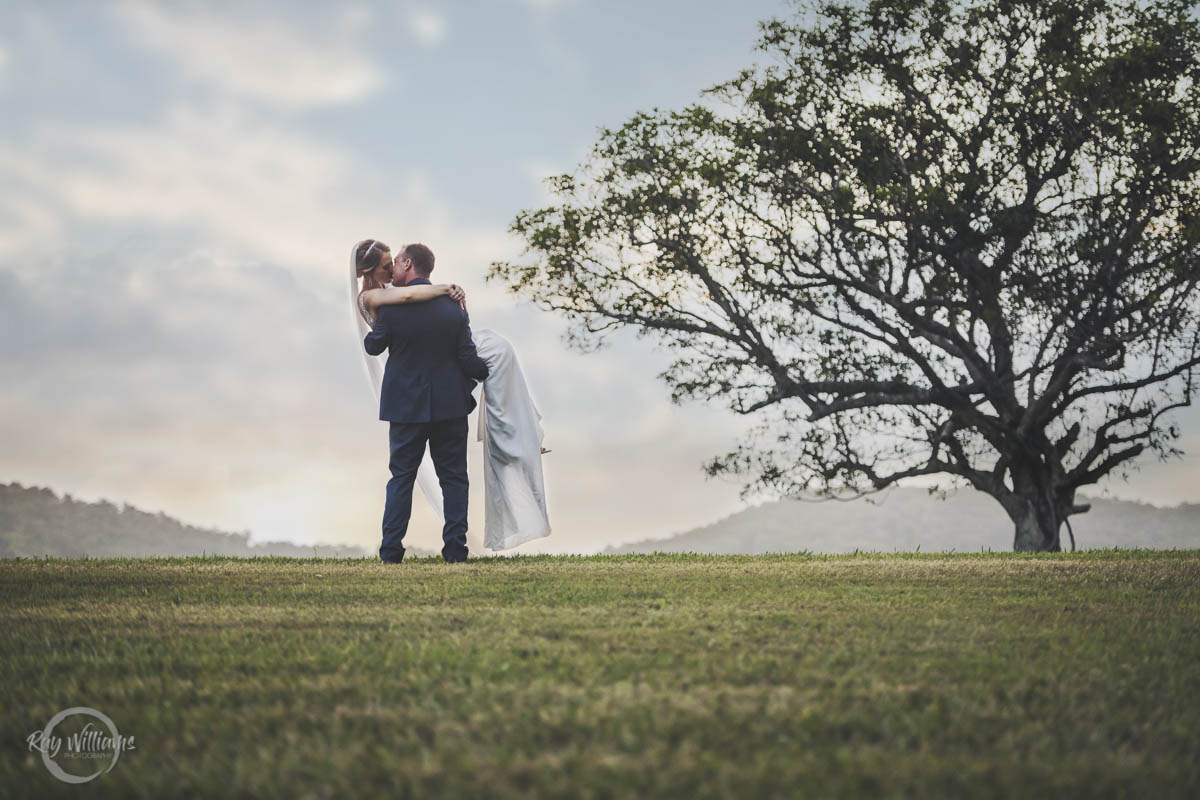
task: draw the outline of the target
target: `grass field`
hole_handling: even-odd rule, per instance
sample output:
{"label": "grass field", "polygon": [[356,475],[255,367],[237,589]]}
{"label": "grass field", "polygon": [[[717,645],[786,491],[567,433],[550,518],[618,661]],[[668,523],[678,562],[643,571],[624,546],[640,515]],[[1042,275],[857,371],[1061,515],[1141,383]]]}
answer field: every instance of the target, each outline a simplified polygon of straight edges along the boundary
{"label": "grass field", "polygon": [[[0,561],[2,704],[0,795],[7,797],[372,797],[376,796],[747,797],[1195,797],[1200,795],[1200,552],[1105,551],[1075,554],[532,557],[484,560],[453,566],[421,559],[390,567],[366,560],[200,559]],[[109,772],[80,787],[52,778],[25,738],[70,706],[89,706],[107,714],[136,744]]]}

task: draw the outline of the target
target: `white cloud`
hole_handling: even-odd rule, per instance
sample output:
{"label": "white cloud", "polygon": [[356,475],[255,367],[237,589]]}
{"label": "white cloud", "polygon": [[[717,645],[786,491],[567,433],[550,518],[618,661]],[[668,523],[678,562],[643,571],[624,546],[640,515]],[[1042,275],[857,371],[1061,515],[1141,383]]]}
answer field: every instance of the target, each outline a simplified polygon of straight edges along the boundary
{"label": "white cloud", "polygon": [[371,9],[365,6],[347,6],[341,10],[337,24],[342,26],[349,35],[357,36],[366,32],[373,18],[373,13]]}
{"label": "white cloud", "polygon": [[61,229],[61,210],[43,193],[61,175],[42,160],[30,158],[28,154],[0,142],[0,185],[4,185],[4,191],[0,193],[0,258],[16,254],[24,250],[32,254],[38,252],[38,243],[50,241]]}
{"label": "white cloud", "polygon": [[[395,242],[422,240],[434,245],[441,263],[451,265],[458,281],[481,280],[489,261],[512,254],[513,241],[502,229],[471,229],[458,222],[419,172],[408,175],[396,186],[336,148],[276,124],[268,124],[237,109],[212,111],[180,106],[150,125],[122,125],[107,127],[45,126],[21,149],[0,146],[0,183],[8,188],[0,199],[0,256],[36,247],[36,240],[77,223],[147,225],[193,231],[211,245],[334,281],[342,281],[342,265],[351,244],[367,235]],[[498,292],[475,292],[476,305],[490,294],[499,303]]]}
{"label": "white cloud", "polygon": [[363,98],[382,85],[383,78],[354,35],[364,22],[361,14],[344,13],[336,22],[318,32],[302,30],[279,19],[236,19],[199,11],[182,12],[171,6],[146,3],[121,3],[115,13],[141,45],[172,62],[192,81],[207,84],[233,95],[260,100],[289,109],[344,103]]}
{"label": "white cloud", "polygon": [[341,152],[276,126],[249,120],[239,111],[202,112],[191,108],[176,108],[157,124],[82,131],[76,128],[48,129],[40,139],[63,154],[72,153],[84,160],[64,164],[58,188],[74,212],[89,219],[142,221],[207,228],[223,242],[244,245],[255,255],[288,264],[311,263],[329,225],[340,213],[366,213],[361,203],[347,203],[353,166]]}
{"label": "white cloud", "polygon": [[444,16],[427,11],[416,11],[409,15],[409,26],[420,42],[427,45],[436,45],[444,39],[447,27]]}
{"label": "white cloud", "polygon": [[546,12],[556,10],[567,4],[568,0],[524,0],[525,4],[539,12]]}

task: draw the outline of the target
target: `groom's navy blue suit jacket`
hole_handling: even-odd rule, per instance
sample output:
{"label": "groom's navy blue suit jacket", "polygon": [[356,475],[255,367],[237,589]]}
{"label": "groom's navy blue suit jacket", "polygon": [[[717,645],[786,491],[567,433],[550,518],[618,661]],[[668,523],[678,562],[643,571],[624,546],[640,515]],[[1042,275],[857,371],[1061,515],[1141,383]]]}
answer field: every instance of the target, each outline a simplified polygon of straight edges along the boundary
{"label": "groom's navy blue suit jacket", "polygon": [[[389,352],[382,384],[380,402],[380,420],[409,423],[433,422],[467,416],[476,406],[472,393],[476,381],[487,378],[488,366],[478,355],[471,334],[467,312],[448,296],[441,296],[430,301],[379,306],[373,329],[364,337],[364,347],[369,354],[380,355],[386,348]],[[431,284],[429,279],[415,278],[408,285]]]}

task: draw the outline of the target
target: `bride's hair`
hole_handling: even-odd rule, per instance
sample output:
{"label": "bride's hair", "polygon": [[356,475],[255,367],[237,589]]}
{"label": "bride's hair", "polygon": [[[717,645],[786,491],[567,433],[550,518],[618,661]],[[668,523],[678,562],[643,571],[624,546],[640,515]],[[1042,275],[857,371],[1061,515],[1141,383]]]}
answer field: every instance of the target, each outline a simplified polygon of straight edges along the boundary
{"label": "bride's hair", "polygon": [[375,288],[381,288],[369,274],[383,264],[384,254],[390,252],[390,248],[383,242],[373,239],[366,239],[359,243],[355,250],[355,266],[357,276],[363,280],[363,290]]}
{"label": "bride's hair", "polygon": [[359,243],[355,253],[356,265],[356,272],[360,277],[374,270],[380,266],[384,253],[390,252],[390,248],[383,242],[373,239],[366,239]]}

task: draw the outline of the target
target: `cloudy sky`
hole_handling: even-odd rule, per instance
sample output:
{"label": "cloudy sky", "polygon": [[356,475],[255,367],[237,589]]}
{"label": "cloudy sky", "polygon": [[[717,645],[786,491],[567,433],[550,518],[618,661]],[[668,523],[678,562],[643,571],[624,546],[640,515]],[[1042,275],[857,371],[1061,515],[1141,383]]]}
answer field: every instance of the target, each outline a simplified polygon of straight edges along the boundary
{"label": "cloudy sky", "polygon": [[[514,342],[547,420],[547,484],[555,535],[519,551],[592,551],[611,543],[679,532],[743,508],[734,483],[707,480],[700,464],[733,445],[746,423],[716,409],[671,406],[657,374],[667,362],[652,346],[627,336],[599,354],[580,355],[563,346],[562,324],[482,283],[490,260],[519,256],[519,243],[505,230],[515,214],[544,200],[541,179],[579,163],[603,126],[616,125],[639,109],[679,106],[754,61],[758,19],[787,12],[785,0],[620,2],[612,0],[476,0],[472,2],[388,3],[24,3],[0,0],[0,481],[43,485],[87,499],[103,497],[264,539],[377,545],[387,458],[386,424],[378,421],[348,312],[346,264],[351,244],[369,235],[394,244],[423,240],[438,254],[437,277],[466,285],[475,328],[492,327]],[[1167,504],[1200,500],[1200,469],[1194,457],[1146,467],[1109,493]],[[408,543],[433,549],[440,541],[432,516],[418,502]],[[1189,450],[1200,451],[1200,419],[1180,416]],[[479,495],[473,497],[473,542],[481,536]]]}

